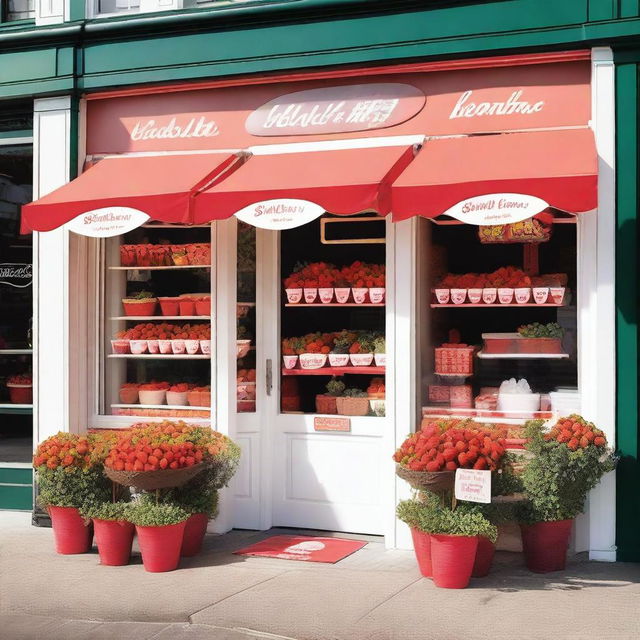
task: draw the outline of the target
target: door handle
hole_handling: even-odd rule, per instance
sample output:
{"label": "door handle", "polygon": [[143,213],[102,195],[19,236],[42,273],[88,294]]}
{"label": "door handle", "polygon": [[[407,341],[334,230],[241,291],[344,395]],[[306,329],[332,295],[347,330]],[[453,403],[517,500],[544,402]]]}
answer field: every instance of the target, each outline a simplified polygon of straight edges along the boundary
{"label": "door handle", "polygon": [[266,392],[267,396],[270,396],[273,386],[273,376],[272,363],[272,359],[266,359],[266,374],[265,378]]}

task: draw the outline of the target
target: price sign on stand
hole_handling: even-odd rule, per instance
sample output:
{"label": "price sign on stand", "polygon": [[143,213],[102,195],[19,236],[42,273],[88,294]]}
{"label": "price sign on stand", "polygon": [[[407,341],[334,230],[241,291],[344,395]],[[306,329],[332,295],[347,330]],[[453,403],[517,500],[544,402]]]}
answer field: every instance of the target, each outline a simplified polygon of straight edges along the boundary
{"label": "price sign on stand", "polygon": [[458,500],[482,503],[491,503],[491,471],[487,470],[463,469],[457,469],[455,477],[455,498]]}

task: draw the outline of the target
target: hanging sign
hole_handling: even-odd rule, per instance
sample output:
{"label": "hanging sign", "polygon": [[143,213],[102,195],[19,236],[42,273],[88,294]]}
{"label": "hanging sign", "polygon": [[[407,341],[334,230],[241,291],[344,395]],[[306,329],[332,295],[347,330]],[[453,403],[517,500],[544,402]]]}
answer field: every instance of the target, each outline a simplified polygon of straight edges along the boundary
{"label": "hanging sign", "polygon": [[468,198],[458,203],[443,213],[467,224],[478,225],[494,225],[514,223],[531,217],[549,207],[548,203],[537,197],[523,194],[509,193],[494,193]]}
{"label": "hanging sign", "polygon": [[136,209],[125,207],[105,207],[78,215],[66,224],[65,228],[77,234],[92,237],[103,238],[121,235],[142,225],[150,219],[148,215]]}
{"label": "hanging sign", "polygon": [[235,215],[241,221],[259,228],[274,230],[282,230],[294,228],[305,224],[321,216],[324,212],[324,208],[312,202],[296,199],[274,199],[254,203],[238,211]]}
{"label": "hanging sign", "polygon": [[491,503],[491,471],[487,470],[465,469],[460,468],[456,470],[455,479],[455,498],[459,500],[483,503]]}
{"label": "hanging sign", "polygon": [[32,264],[16,263],[0,263],[0,284],[11,286],[17,288],[26,288],[32,284]]}
{"label": "hanging sign", "polygon": [[245,124],[246,132],[256,136],[306,135],[363,131],[392,127],[410,119],[423,109],[426,99],[424,93],[414,86],[400,83],[370,83],[362,84],[316,88],[280,96],[261,106],[248,117]]}

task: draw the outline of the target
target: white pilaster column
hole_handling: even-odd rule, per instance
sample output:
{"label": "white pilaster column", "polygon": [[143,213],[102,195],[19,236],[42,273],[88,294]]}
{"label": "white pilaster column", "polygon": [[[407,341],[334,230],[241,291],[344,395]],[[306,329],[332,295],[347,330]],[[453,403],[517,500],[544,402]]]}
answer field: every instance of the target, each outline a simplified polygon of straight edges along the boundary
{"label": "white pilaster column", "polygon": [[[592,49],[592,121],[599,158],[598,211],[580,217],[578,240],[579,244],[578,285],[579,382],[582,414],[604,431],[611,446],[615,447],[616,348],[615,337],[615,79],[612,49],[602,47]],[[616,488],[615,473],[607,474],[589,496],[587,516],[577,519],[576,551],[588,549],[590,560],[615,561]]]}
{"label": "white pilaster column", "polygon": [[[44,233],[34,233],[34,405],[34,444],[59,431],[70,430],[69,411],[69,336],[68,293],[69,271],[69,235],[66,230],[58,229]],[[34,200],[45,195],[69,181],[70,169],[71,98],[67,96],[34,100]]]}

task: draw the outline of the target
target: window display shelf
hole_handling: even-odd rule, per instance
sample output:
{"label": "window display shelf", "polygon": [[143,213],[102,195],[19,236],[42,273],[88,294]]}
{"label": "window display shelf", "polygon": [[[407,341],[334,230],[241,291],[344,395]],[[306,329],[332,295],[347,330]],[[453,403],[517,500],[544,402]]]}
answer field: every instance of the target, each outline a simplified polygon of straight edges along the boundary
{"label": "window display shelf", "polygon": [[180,405],[150,405],[137,403],[139,404],[111,404],[111,408],[122,408],[145,409],[181,410],[189,410],[210,411],[211,407],[204,406]]}
{"label": "window display shelf", "polygon": [[569,354],[563,353],[503,353],[505,354],[497,353],[484,353],[483,351],[479,351],[477,357],[481,359],[566,359],[570,357]]}
{"label": "window display shelf", "polygon": [[211,359],[211,355],[199,354],[156,354],[132,354],[108,354],[107,358],[119,358],[142,359],[171,359],[175,360],[180,359],[187,359],[191,360],[200,359]]}
{"label": "window display shelf", "polygon": [[0,355],[24,355],[31,354],[33,353],[33,349],[0,349]]}
{"label": "window display shelf", "polygon": [[113,270],[127,271],[134,270],[169,270],[192,269],[210,269],[212,265],[169,265],[165,266],[109,266],[108,269]]}
{"label": "window display shelf", "polygon": [[470,418],[480,422],[497,422],[507,424],[520,424],[527,420],[538,419],[547,420],[552,418],[554,414],[550,411],[522,412],[509,412],[494,410],[431,405],[422,408],[422,417],[430,418],[435,417],[447,417]]}
{"label": "window display shelf", "polygon": [[500,303],[489,304],[479,303],[464,303],[460,304],[448,303],[444,304],[436,303],[431,303],[430,308],[472,308],[476,309],[489,308],[515,308],[520,307],[524,308],[531,307],[545,308],[552,307],[557,308],[562,307],[566,307],[569,305],[552,303],[544,303],[540,304],[533,302],[535,303],[510,303],[506,304]]}
{"label": "window display shelf", "polygon": [[0,414],[31,414],[33,411],[33,404],[20,404],[8,403],[6,404],[0,404]]}
{"label": "window display shelf", "polygon": [[129,320],[133,321],[150,320],[159,320],[163,321],[168,320],[211,320],[211,316],[208,315],[204,316],[198,316],[194,315],[188,316],[160,316],[157,315],[153,316],[114,316],[110,317],[110,320],[115,321],[125,321]]}
{"label": "window display shelf", "polygon": [[307,308],[330,307],[375,307],[384,308],[386,303],[309,303],[296,303],[294,304],[290,303],[286,303],[284,307],[299,308]]}
{"label": "window display shelf", "polygon": [[349,367],[324,367],[317,369],[290,369],[282,368],[282,376],[318,375],[331,376],[341,376],[346,374],[381,375],[385,375],[385,366],[380,366],[358,367],[353,366]]}

